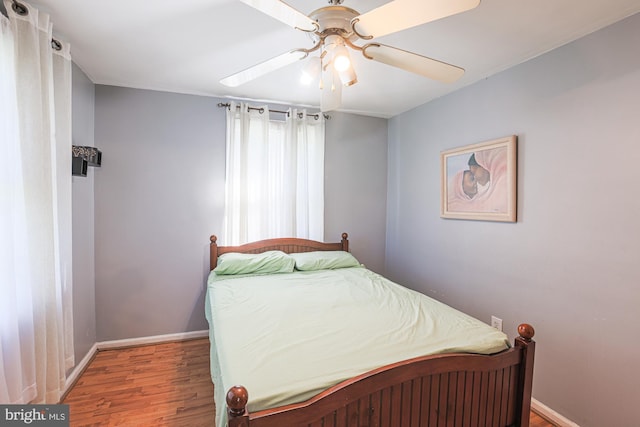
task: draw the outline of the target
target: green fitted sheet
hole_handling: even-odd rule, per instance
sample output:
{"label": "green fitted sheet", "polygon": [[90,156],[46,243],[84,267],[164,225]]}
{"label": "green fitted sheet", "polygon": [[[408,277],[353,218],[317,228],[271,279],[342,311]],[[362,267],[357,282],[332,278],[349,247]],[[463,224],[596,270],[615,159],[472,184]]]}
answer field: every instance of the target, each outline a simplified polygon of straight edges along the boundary
{"label": "green fitted sheet", "polygon": [[339,269],[256,276],[209,276],[206,303],[206,316],[210,326],[212,379],[215,385],[217,426],[226,426],[225,393],[233,385],[245,385],[249,394],[249,412],[305,400],[342,381],[381,366],[422,355],[457,352],[491,354],[510,348],[505,334],[476,319],[424,295],[401,286],[365,268],[355,267]]}

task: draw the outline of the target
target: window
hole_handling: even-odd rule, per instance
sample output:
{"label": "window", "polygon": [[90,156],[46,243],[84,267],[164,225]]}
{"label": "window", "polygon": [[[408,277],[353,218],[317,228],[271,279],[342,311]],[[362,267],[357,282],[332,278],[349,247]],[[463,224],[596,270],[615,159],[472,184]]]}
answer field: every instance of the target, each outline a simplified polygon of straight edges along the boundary
{"label": "window", "polygon": [[308,115],[305,111],[289,110],[284,121],[269,120],[270,114],[267,107],[254,108],[244,104],[231,103],[227,115],[227,143],[225,221],[225,244],[234,245],[267,238],[284,237],[298,237],[323,241],[324,235],[324,119],[322,115]]}

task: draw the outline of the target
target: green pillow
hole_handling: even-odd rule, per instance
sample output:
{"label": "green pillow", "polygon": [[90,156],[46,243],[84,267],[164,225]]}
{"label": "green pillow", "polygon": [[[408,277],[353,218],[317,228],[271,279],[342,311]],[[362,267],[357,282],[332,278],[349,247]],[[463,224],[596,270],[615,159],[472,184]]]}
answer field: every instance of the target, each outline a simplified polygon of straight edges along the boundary
{"label": "green pillow", "polygon": [[294,253],[289,255],[295,259],[295,269],[303,271],[308,271],[328,269],[335,269],[353,267],[357,267],[361,265],[351,253],[343,251],[314,251],[312,252]]}
{"label": "green pillow", "polygon": [[217,267],[213,270],[217,275],[257,274],[289,273],[294,271],[295,260],[284,252],[280,251],[268,251],[257,254],[249,254],[232,252],[226,253],[218,257]]}

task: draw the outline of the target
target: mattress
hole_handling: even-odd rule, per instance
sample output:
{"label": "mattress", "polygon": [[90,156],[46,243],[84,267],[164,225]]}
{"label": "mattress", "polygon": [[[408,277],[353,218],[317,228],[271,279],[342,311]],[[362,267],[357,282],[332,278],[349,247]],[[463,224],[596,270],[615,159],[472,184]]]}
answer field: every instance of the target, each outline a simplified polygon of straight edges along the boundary
{"label": "mattress", "polygon": [[385,365],[423,355],[459,352],[485,354],[493,354],[509,348],[508,336],[476,319],[431,298],[395,283],[363,267],[333,269],[266,275],[219,276],[212,272],[208,279],[205,313],[210,326],[212,380],[215,386],[216,426],[226,426],[225,393],[233,385],[244,385],[249,393],[248,411],[252,412],[291,403],[303,401],[344,380]]}

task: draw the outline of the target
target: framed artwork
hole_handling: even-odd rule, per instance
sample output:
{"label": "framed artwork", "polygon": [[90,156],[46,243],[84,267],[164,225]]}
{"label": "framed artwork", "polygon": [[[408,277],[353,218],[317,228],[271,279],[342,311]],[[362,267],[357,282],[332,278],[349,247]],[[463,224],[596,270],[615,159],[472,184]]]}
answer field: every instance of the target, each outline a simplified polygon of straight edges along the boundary
{"label": "framed artwork", "polygon": [[441,218],[512,222],[516,222],[517,174],[516,135],[452,149],[441,152]]}

